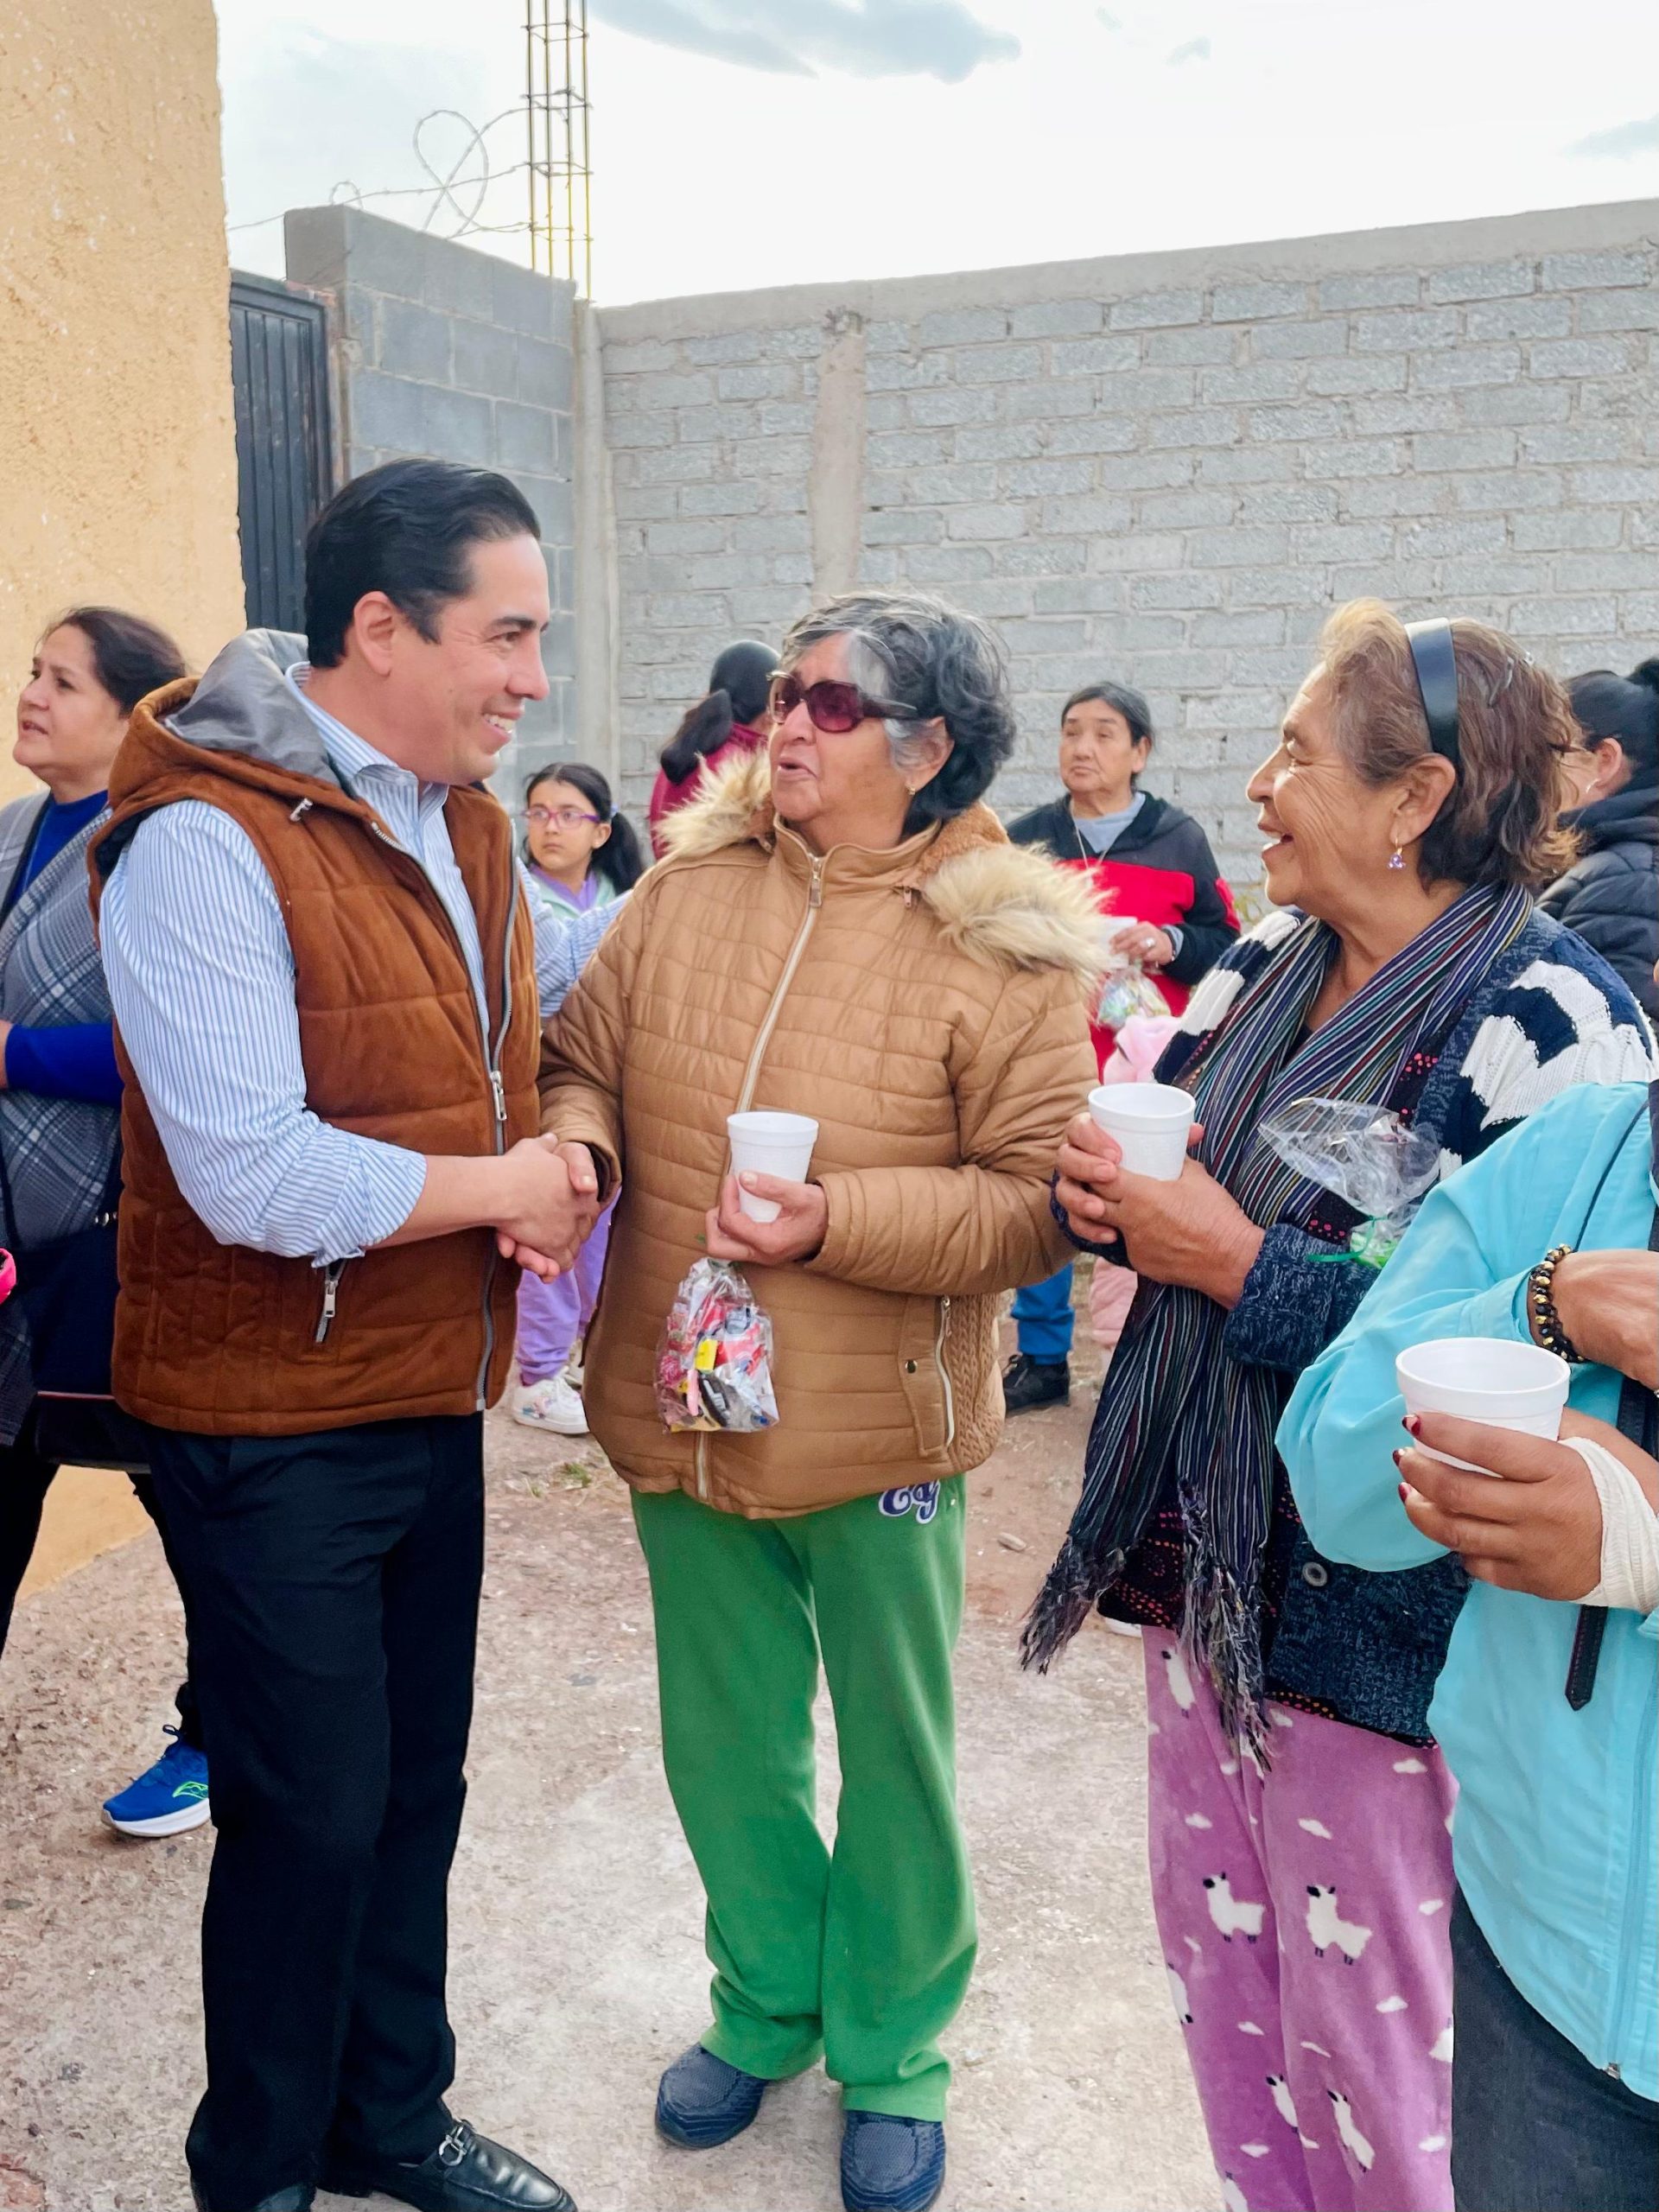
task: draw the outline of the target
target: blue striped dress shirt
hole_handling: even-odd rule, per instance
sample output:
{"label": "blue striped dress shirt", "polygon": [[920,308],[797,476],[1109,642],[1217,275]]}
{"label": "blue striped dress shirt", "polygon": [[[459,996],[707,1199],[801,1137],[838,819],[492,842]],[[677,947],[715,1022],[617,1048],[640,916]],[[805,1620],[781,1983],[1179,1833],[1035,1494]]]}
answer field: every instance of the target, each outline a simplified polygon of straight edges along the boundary
{"label": "blue striped dress shirt", "polygon": [[[332,1265],[384,1241],[405,1223],[424,1188],[423,1155],[324,1123],[307,1105],[291,948],[273,883],[251,838],[229,815],[209,803],[186,800],[159,810],[142,822],[110,878],[101,902],[100,941],[115,1017],[181,1192],[218,1241]],[[476,917],[451,846],[443,806],[447,786],[423,784],[313,703],[305,693],[303,665],[288,672],[344,788],[373,808],[387,832],[421,866],[455,927],[482,1016],[486,1000]],[[566,920],[531,899],[541,1014],[555,1014],[623,901]]]}

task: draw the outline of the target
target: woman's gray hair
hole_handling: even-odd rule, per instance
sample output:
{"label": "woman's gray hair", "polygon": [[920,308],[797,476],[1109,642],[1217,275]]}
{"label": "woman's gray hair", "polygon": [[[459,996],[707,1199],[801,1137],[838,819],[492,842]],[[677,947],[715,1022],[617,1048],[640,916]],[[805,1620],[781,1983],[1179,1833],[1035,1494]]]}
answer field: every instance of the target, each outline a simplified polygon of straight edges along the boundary
{"label": "woman's gray hair", "polygon": [[901,769],[915,765],[925,722],[942,719],[954,749],[938,772],[914,798],[903,827],[906,836],[961,813],[980,798],[1014,750],[1016,729],[1004,653],[988,630],[977,620],[925,594],[873,591],[838,595],[794,624],[783,642],[782,665],[791,669],[811,646],[839,635],[849,639],[848,677],[869,696],[912,710],[912,715],[883,718],[895,764]]}

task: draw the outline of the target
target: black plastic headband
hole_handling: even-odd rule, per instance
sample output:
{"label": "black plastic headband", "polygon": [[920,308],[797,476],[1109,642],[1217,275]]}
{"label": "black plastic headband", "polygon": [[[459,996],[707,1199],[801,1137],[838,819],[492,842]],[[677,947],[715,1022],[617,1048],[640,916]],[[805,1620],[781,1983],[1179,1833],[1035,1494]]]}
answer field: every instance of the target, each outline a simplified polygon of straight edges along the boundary
{"label": "black plastic headband", "polygon": [[1458,697],[1458,679],[1452,632],[1450,623],[1443,620],[1430,620],[1405,626],[1417,683],[1433,749],[1457,765],[1460,757]]}

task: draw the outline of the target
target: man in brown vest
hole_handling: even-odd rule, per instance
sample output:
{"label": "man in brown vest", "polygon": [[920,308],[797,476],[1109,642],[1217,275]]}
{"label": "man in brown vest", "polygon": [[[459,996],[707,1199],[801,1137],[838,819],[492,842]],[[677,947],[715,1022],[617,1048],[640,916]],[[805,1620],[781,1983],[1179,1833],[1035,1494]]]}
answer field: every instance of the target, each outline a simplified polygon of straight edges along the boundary
{"label": "man in brown vest", "polygon": [[307,2212],[318,2186],[446,2212],[565,2212],[560,2185],[448,2112],[454,2050],[445,2007],[446,1886],[461,1813],[482,1548],[481,1415],[508,1377],[518,1268],[568,1266],[597,1211],[590,1166],[537,1135],[542,1024],[573,978],[580,950],[532,916],[518,881],[508,816],[481,787],[526,703],[546,695],[539,645],[550,601],[535,514],[503,477],[413,461],[357,479],[317,520],[307,548],[306,639],[256,631],[138,708],[111,781],[111,821],[94,851],[94,893],[126,1086],[115,1391],[153,1430],[153,1470],[192,1623],[219,1832],[202,1929],[208,2079],[186,2147],[200,2212]]}

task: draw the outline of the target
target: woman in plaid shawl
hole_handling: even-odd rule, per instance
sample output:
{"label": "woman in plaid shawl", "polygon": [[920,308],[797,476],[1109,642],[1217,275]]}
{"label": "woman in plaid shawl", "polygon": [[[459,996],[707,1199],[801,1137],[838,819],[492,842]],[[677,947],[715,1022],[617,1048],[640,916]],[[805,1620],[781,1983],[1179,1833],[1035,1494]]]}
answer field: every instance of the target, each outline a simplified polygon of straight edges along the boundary
{"label": "woman in plaid shawl", "polygon": [[1349,1247],[1357,1214],[1280,1159],[1261,1132],[1275,1110],[1312,1096],[1392,1109],[1433,1138],[1446,1173],[1569,1084],[1646,1078],[1652,1042],[1630,992],[1600,959],[1532,903],[1567,853],[1555,826],[1573,728],[1563,691],[1501,635],[1472,621],[1436,626],[1452,711],[1429,722],[1412,638],[1382,606],[1361,601],[1334,616],[1274,753],[1253,778],[1273,912],[1200,983],[1156,1072],[1195,1096],[1195,1154],[1173,1183],[1122,1173],[1112,1141],[1082,1116],[1062,1150],[1056,1198],[1077,1241],[1135,1268],[1141,1286],[1105,1381],[1087,1452],[1083,1499],[1025,1632],[1027,1660],[1046,1666],[1093,1608],[1143,1624],[1147,1682],[1150,1843],[1154,1907],[1227,2201],[1268,2212],[1441,2212],[1448,2207],[1450,1779],[1424,1725],[1427,1700],[1465,1585],[1455,1560],[1402,1574],[1367,1575],[1318,1557],[1300,1525],[1273,1435],[1299,1374],[1341,1330],[1376,1275]]}
{"label": "woman in plaid shawl", "polygon": [[[88,605],[68,611],[42,634],[18,703],[15,759],[47,788],[0,809],[0,1236],[27,1273],[29,1249],[86,1228],[105,1202],[118,1142],[121,1086],[111,1042],[111,1011],[94,937],[88,899],[86,848],[105,820],[108,776],[133,708],[145,694],[187,672],[177,645],[151,623],[115,609]],[[0,1308],[0,1650],[57,1465],[35,1447],[35,1390],[27,1323],[16,1297]],[[170,1835],[208,1818],[206,1764],[188,1683],[179,1691],[180,1728],[159,1762],[105,1807],[111,1824],[134,1835]],[[154,1515],[146,1477],[133,1484]]]}

